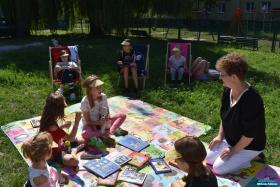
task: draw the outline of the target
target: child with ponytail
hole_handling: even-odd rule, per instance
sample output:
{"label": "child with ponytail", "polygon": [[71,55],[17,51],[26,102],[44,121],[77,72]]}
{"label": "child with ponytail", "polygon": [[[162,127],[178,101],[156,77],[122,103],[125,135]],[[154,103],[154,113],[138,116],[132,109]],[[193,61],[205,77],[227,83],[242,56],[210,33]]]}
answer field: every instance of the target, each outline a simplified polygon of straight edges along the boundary
{"label": "child with ponytail", "polygon": [[56,170],[55,168],[49,166],[46,161],[51,158],[52,152],[52,142],[53,142],[52,138],[50,134],[46,132],[41,132],[34,137],[27,141],[23,143],[21,149],[23,153],[24,157],[30,160],[32,164],[31,165],[28,169],[29,173],[29,177],[28,178],[30,183],[32,187],[59,187],[59,175]]}
{"label": "child with ponytail", "polygon": [[[174,147],[175,145],[175,151],[174,153],[170,153],[168,154],[172,154],[178,167],[185,172],[189,174],[183,179],[185,183],[185,187],[217,187],[217,181],[216,177],[211,171],[203,162],[207,154],[204,146],[202,142],[196,137],[194,137],[186,136],[176,141]],[[180,184],[174,183],[171,187],[176,187],[181,186]]]}

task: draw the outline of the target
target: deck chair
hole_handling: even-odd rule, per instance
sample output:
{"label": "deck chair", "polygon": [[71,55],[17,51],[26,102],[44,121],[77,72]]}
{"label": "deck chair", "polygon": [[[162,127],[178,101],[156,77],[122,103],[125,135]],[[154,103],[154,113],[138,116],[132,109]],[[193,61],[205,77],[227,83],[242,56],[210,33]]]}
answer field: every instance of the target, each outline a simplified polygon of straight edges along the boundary
{"label": "deck chair", "polygon": [[[142,79],[142,88],[145,89],[146,83],[146,79],[148,79],[149,75],[149,51],[150,45],[148,44],[135,44],[134,43],[133,48],[135,52],[136,59],[137,69],[138,80]],[[120,71],[118,81],[118,86],[120,86],[122,74]],[[131,78],[130,75],[129,78]]]}
{"label": "deck chair", "polygon": [[[49,69],[50,79],[53,89],[54,92],[55,90],[55,84],[57,83],[61,83],[61,80],[54,76],[54,68],[56,64],[59,60],[60,58],[59,54],[61,50],[66,50],[69,54],[69,56],[70,60],[76,62],[76,63],[82,71],[81,66],[81,62],[78,53],[78,46],[76,45],[72,46],[68,46],[56,47],[49,47]],[[74,80],[75,83],[79,83],[81,82],[81,70],[79,76],[79,77]],[[81,87],[79,90],[80,94],[81,92]]]}
{"label": "deck chair", "polygon": [[191,63],[192,59],[191,50],[191,43],[188,42],[183,40],[169,40],[167,43],[167,47],[165,65],[165,79],[164,83],[166,87],[167,81],[167,76],[170,76],[170,70],[168,66],[169,61],[169,57],[173,55],[175,53],[171,50],[176,47],[180,49],[182,54],[186,59],[188,70],[188,72],[185,72],[184,75],[185,79],[187,76],[188,80],[189,85],[190,84],[191,78]]}

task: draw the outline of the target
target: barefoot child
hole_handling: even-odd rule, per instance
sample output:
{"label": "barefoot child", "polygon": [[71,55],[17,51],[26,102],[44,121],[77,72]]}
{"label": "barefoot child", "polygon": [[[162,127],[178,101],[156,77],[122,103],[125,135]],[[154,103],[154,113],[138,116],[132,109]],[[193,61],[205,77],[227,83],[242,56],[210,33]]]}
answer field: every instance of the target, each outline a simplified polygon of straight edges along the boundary
{"label": "barefoot child", "polygon": [[[81,113],[76,113],[75,120],[74,124],[70,133],[68,135],[58,124],[58,120],[64,120],[64,108],[67,106],[65,100],[64,96],[60,94],[53,93],[47,97],[42,116],[40,122],[40,133],[45,131],[50,133],[54,142],[59,146],[52,149],[52,155],[49,161],[57,163],[60,166],[69,166],[74,168],[78,166],[78,161],[74,154],[66,154],[65,149],[66,151],[65,141],[70,141],[72,144],[74,146],[78,144],[78,140],[76,140],[76,136],[79,124],[81,117]],[[79,140],[79,143],[82,143],[82,140]]]}
{"label": "barefoot child", "polygon": [[100,87],[104,84],[97,76],[93,75],[86,78],[83,83],[83,86],[86,90],[86,96],[82,99],[81,104],[81,110],[83,115],[82,120],[83,126],[83,130],[82,135],[85,140],[89,140],[93,137],[104,139],[108,138],[110,134],[111,135],[118,133],[122,134],[127,133],[119,128],[124,121],[127,115],[123,114],[118,114],[111,117],[109,113],[109,108],[106,95],[102,91],[102,87]]}
{"label": "barefoot child", "polygon": [[[173,156],[178,167],[185,172],[189,174],[183,179],[185,183],[185,187],[217,187],[217,181],[216,177],[203,163],[204,160],[206,156],[206,151],[204,146],[200,140],[196,137],[190,137],[186,136],[176,141],[174,147],[175,145],[175,152],[171,154]],[[173,182],[172,187],[177,187],[181,185],[174,183]]]}
{"label": "barefoot child", "polygon": [[59,187],[59,174],[58,174],[56,169],[52,167],[49,166],[46,161],[51,157],[52,153],[52,145],[53,141],[51,136],[49,133],[45,132],[41,132],[34,137],[27,141],[23,143],[21,149],[25,158],[30,159],[32,164],[28,169],[29,173],[29,177],[28,178],[30,183],[32,187]]}

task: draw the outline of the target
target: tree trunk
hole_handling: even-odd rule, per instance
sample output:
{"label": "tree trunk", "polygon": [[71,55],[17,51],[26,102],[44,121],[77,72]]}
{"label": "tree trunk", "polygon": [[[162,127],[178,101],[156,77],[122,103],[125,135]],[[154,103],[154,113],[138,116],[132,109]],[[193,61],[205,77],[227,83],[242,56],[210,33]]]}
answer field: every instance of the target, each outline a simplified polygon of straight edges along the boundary
{"label": "tree trunk", "polygon": [[94,23],[90,20],[90,30],[89,35],[92,36],[103,36],[105,34],[103,30],[96,24]]}
{"label": "tree trunk", "polygon": [[16,36],[19,37],[29,36],[30,34],[31,23],[30,10],[29,3],[25,1],[19,0],[15,0],[15,18],[16,32]]}

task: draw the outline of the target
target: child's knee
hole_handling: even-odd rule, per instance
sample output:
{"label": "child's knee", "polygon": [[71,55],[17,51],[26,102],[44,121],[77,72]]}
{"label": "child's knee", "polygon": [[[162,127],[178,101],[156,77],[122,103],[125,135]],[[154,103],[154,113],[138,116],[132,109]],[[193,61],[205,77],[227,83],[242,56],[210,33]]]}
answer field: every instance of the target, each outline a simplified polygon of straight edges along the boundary
{"label": "child's knee", "polygon": [[202,61],[204,59],[202,57],[198,57],[197,56],[196,61]]}
{"label": "child's knee", "polygon": [[227,165],[226,162],[221,162],[223,163],[215,161],[213,165],[213,172],[218,175],[223,175],[229,173],[229,168],[225,165]]}
{"label": "child's knee", "polygon": [[127,119],[126,118],[126,114],[119,114],[119,117],[123,120]]}
{"label": "child's knee", "polygon": [[86,140],[90,139],[90,133],[89,135],[88,130],[83,130],[81,134],[83,139]]}

